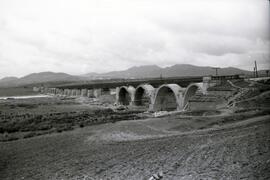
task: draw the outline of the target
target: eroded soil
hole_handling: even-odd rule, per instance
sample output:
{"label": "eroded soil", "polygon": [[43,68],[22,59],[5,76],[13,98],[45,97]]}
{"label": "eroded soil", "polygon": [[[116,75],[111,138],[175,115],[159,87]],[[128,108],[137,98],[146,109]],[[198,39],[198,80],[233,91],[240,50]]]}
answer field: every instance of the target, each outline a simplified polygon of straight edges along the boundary
{"label": "eroded soil", "polygon": [[[124,121],[111,124],[98,125],[59,134],[53,134],[15,141],[0,143],[0,179],[147,179],[154,173],[162,171],[165,179],[270,179],[270,133],[269,129],[270,125],[270,116],[266,115],[223,126],[222,127],[199,130],[183,133],[181,132],[177,133],[169,127],[151,129],[148,121],[137,120],[135,121]],[[100,135],[105,133],[109,137],[120,131],[125,132],[122,137],[107,138],[103,139]]]}

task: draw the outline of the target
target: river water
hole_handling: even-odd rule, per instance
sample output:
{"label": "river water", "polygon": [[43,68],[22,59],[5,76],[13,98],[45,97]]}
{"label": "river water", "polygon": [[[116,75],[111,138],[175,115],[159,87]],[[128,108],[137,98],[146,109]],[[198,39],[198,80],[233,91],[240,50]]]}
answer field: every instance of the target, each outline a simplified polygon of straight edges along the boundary
{"label": "river water", "polygon": [[50,97],[52,96],[46,95],[41,94],[39,95],[33,95],[19,96],[8,96],[0,97],[0,100],[15,99],[22,99],[35,98]]}

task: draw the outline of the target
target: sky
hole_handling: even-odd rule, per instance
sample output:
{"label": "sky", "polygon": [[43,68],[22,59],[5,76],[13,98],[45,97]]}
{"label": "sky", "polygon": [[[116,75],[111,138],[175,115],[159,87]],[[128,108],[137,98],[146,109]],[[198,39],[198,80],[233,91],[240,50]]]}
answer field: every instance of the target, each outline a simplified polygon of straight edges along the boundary
{"label": "sky", "polygon": [[179,64],[191,64],[201,66],[227,67],[231,66],[249,70],[253,70],[254,60],[258,61],[258,69],[270,69],[270,9],[268,0],[141,0],[0,0],[0,78],[7,76],[14,76],[21,77],[30,73],[46,71],[61,72],[77,75],[93,72],[101,73],[118,70],[124,70],[133,66],[150,65],[154,64],[163,67]]}

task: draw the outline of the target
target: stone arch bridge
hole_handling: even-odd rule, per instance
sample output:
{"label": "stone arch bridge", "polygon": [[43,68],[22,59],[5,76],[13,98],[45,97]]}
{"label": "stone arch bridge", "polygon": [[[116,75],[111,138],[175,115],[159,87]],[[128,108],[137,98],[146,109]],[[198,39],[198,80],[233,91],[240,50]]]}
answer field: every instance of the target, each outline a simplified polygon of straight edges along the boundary
{"label": "stone arch bridge", "polygon": [[129,86],[122,86],[116,89],[116,100],[117,104],[123,105],[127,105],[142,106],[151,111],[165,111],[182,110],[185,106],[190,98],[198,92],[205,94],[207,86],[204,86],[203,83],[191,83],[188,87],[184,88],[176,84],[164,84],[156,88],[149,84],[142,84],[137,87]]}
{"label": "stone arch bridge", "polygon": [[103,83],[103,88],[96,88],[101,86],[101,84],[94,84],[90,87],[86,85],[77,85],[62,87],[48,88],[42,91],[45,93],[58,94],[68,96],[80,96],[93,97],[97,98],[102,95],[111,95],[115,96],[116,102],[117,104],[122,105],[140,106],[145,109],[151,111],[163,111],[184,110],[190,98],[197,93],[203,94],[207,94],[207,88],[216,85],[218,81],[239,78],[238,76],[214,76],[212,77],[204,77],[200,79],[200,83],[197,79],[191,78],[188,82],[187,79],[183,79],[184,84],[178,83],[178,80],[172,79],[168,81],[159,81],[158,84],[156,80],[152,81],[138,81],[140,82],[133,81],[128,83],[118,82],[111,84],[113,82],[109,82],[109,86]]}

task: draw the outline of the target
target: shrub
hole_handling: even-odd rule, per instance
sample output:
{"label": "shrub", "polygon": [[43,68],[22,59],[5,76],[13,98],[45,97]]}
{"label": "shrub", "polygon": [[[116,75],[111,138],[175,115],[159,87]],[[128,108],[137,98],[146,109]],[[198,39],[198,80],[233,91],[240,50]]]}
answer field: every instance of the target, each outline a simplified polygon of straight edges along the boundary
{"label": "shrub", "polygon": [[8,139],[5,139],[8,141],[12,141],[20,139],[18,138],[20,137],[11,136],[12,137],[8,137]]}
{"label": "shrub", "polygon": [[61,124],[63,125],[58,125],[58,127],[56,127],[56,131],[59,132],[65,131],[72,130],[74,129],[71,124]]}
{"label": "shrub", "polygon": [[26,134],[22,137],[24,138],[28,138],[36,136],[36,132],[31,132]]}

